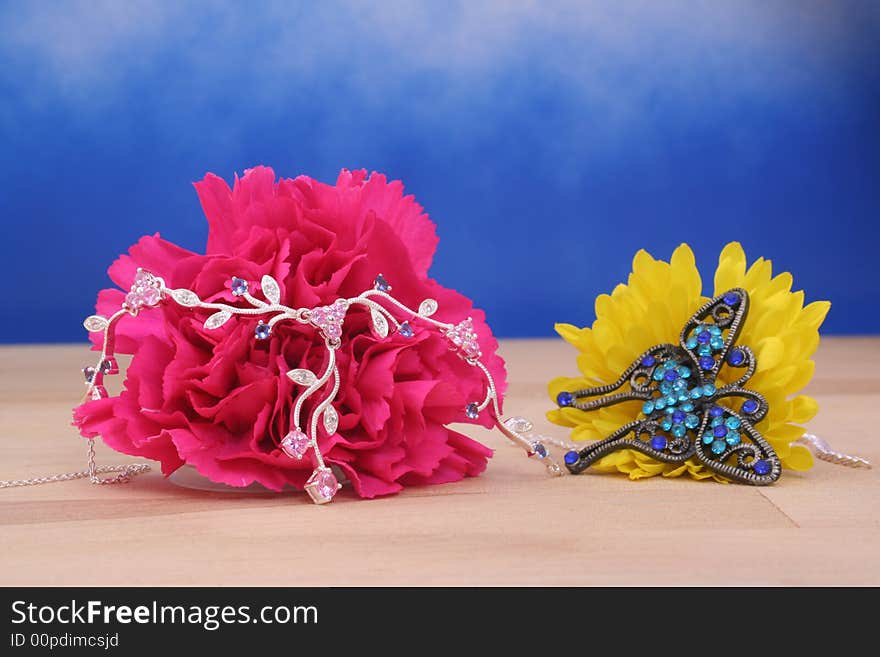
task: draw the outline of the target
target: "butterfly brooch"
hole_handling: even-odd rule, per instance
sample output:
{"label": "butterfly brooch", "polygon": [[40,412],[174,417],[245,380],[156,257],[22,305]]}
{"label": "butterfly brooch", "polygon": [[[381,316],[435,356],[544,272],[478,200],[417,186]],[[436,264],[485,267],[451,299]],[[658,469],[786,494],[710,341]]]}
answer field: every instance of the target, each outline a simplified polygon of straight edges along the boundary
{"label": "butterfly brooch", "polygon": [[[633,449],[665,463],[680,463],[693,456],[718,475],[746,484],[765,485],[775,482],[781,474],[781,463],[773,448],[753,426],[766,416],[769,406],[764,396],[743,387],[756,370],[756,357],[748,346],[736,344],[748,312],[749,298],[745,289],[734,288],[708,302],[689,319],[682,329],[678,344],[661,344],[651,347],[626,369],[617,381],[604,386],[558,393],[558,405],[588,411],[632,400],[642,400],[642,417],[621,427],[610,436],[565,454],[565,464],[572,474],[579,474],[605,455],[621,449]],[[723,366],[745,371],[732,383],[719,386],[717,377]],[[628,382],[629,389],[620,390]]]}

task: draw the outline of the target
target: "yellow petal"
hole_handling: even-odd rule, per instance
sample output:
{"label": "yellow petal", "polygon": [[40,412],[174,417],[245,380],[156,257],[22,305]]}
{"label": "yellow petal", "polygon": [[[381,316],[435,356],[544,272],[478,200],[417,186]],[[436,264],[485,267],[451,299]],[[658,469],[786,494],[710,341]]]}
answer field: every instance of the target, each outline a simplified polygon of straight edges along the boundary
{"label": "yellow petal", "polygon": [[739,242],[731,242],[725,246],[720,255],[718,267],[715,274],[714,283],[714,297],[732,288],[741,286],[745,275],[746,256]]}
{"label": "yellow petal", "polygon": [[802,424],[811,420],[816,414],[819,408],[818,403],[811,397],[803,395],[799,395],[792,400],[788,419],[792,422]]}
{"label": "yellow petal", "polygon": [[783,461],[783,467],[798,471],[805,471],[811,469],[814,463],[813,455],[806,447],[799,445],[793,445],[789,454]]}

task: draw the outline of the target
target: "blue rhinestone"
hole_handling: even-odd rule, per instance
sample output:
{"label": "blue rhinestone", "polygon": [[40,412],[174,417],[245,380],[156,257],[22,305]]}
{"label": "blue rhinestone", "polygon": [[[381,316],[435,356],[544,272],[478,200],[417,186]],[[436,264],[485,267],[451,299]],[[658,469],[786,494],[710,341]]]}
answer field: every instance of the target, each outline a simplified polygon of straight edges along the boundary
{"label": "blue rhinestone", "polygon": [[408,321],[403,321],[400,325],[398,329],[399,334],[406,338],[410,338],[414,336],[414,330],[411,325]]}
{"label": "blue rhinestone", "polygon": [[759,407],[758,403],[751,399],[747,399],[743,404],[741,408],[742,411],[747,414],[751,414],[757,411]]}
{"label": "blue rhinestone", "polygon": [[710,432],[707,432],[703,434],[702,438],[702,442],[707,445],[708,445],[714,442],[714,438]]}
{"label": "blue rhinestone", "polygon": [[676,396],[672,395],[668,395],[666,398],[666,402],[667,406],[670,405],[675,405],[677,401],[678,401]]}
{"label": "blue rhinestone", "polygon": [[579,455],[577,451],[572,450],[568,452],[564,455],[564,460],[566,464],[571,465],[575,464],[579,459]]}
{"label": "blue rhinestone", "polygon": [[666,447],[668,442],[666,437],[661,435],[656,435],[651,439],[650,444],[652,448],[658,451],[663,451]]}
{"label": "blue rhinestone", "polygon": [[671,370],[667,370],[664,375],[665,380],[671,382],[676,381],[679,377],[678,371],[673,369]]}
{"label": "blue rhinestone", "polygon": [[688,338],[687,339],[685,343],[687,348],[689,349],[693,349],[697,347],[697,341],[696,337],[692,336]]}
{"label": "blue rhinestone", "polygon": [[700,423],[700,419],[697,415],[688,413],[686,416],[685,421],[685,426],[692,429],[697,427]]}
{"label": "blue rhinestone", "polygon": [[695,407],[693,403],[689,402],[685,402],[681,407],[685,412],[689,412],[693,411]]}
{"label": "blue rhinestone", "polygon": [[721,424],[720,425],[713,427],[713,435],[717,438],[722,438],[726,436],[728,432],[727,426]]}
{"label": "blue rhinestone", "polygon": [[709,329],[710,333],[714,336],[721,336],[722,332],[721,328],[716,325],[713,325],[709,327]]}
{"label": "blue rhinestone", "polygon": [[646,415],[650,415],[654,410],[654,405],[653,401],[645,401],[642,408],[642,412]]}
{"label": "blue rhinestone", "polygon": [[673,423],[671,419],[669,417],[665,417],[661,422],[661,426],[663,430],[668,431],[672,428]]}
{"label": "blue rhinestone", "polygon": [[548,451],[546,447],[540,442],[536,442],[533,446],[533,451],[537,458],[542,459],[546,458],[548,455]]}
{"label": "blue rhinestone", "polygon": [[704,397],[710,397],[715,394],[716,390],[714,384],[707,384],[702,387],[702,393]]}
{"label": "blue rhinestone", "polygon": [[662,368],[657,368],[653,371],[652,378],[653,380],[658,381],[662,380],[664,376],[664,372]]}
{"label": "blue rhinestone", "polygon": [[761,459],[757,460],[753,463],[753,469],[756,474],[763,476],[769,474],[771,470],[771,466],[770,462],[766,460]]}
{"label": "blue rhinestone", "polygon": [[683,423],[687,415],[681,410],[676,410],[672,416],[673,422],[678,423]]}
{"label": "blue rhinestone", "polygon": [[707,344],[708,345],[701,345],[697,351],[699,356],[709,356],[713,353],[711,346]]}
{"label": "blue rhinestone", "polygon": [[670,415],[675,412],[676,408],[676,406],[671,406],[666,408],[665,413]]}
{"label": "blue rhinestone", "polygon": [[728,428],[732,430],[738,429],[741,425],[740,419],[734,416],[730,416],[726,419],[725,423]]}
{"label": "blue rhinestone", "polygon": [[647,367],[651,367],[655,365],[656,360],[653,356],[649,355],[641,359],[641,365]]}
{"label": "blue rhinestone", "polygon": [[686,379],[690,377],[691,375],[691,370],[688,368],[683,366],[678,368],[679,375],[683,378]]}
{"label": "blue rhinestone", "polygon": [[265,340],[270,336],[271,330],[268,324],[261,321],[255,326],[255,338],[259,340]]}
{"label": "blue rhinestone", "polygon": [[680,379],[674,382],[672,387],[674,391],[680,392],[686,390],[687,386],[686,382]]}
{"label": "blue rhinestone", "polygon": [[672,430],[672,434],[677,438],[681,438],[685,436],[686,432],[686,428],[682,424],[678,424],[673,426]]}
{"label": "blue rhinestone", "polygon": [[715,440],[711,445],[711,450],[714,454],[719,455],[723,453],[727,448],[726,442],[722,440]]}
{"label": "blue rhinestone", "polygon": [[575,399],[573,394],[567,391],[563,391],[558,394],[556,399],[557,403],[560,407],[571,406],[574,402]]}
{"label": "blue rhinestone", "polygon": [[710,345],[713,350],[720,350],[724,345],[724,340],[719,336],[713,336],[710,341]]}
{"label": "blue rhinestone", "polygon": [[741,438],[739,433],[735,431],[730,431],[725,438],[728,445],[732,446],[736,446],[741,442]]}
{"label": "blue rhinestone", "polygon": [[726,305],[731,306],[738,304],[740,300],[740,296],[735,292],[730,291],[726,293],[723,297],[723,301]]}
{"label": "blue rhinestone", "polygon": [[727,359],[728,364],[732,366],[740,366],[745,360],[745,353],[741,349],[735,348],[728,354]]}
{"label": "blue rhinestone", "polygon": [[706,344],[710,342],[711,338],[711,333],[707,330],[703,330],[696,335],[698,343],[702,344]]}
{"label": "blue rhinestone", "polygon": [[664,381],[660,384],[659,389],[662,394],[667,395],[672,392],[672,386],[668,381]]}
{"label": "blue rhinestone", "polygon": [[702,356],[699,360],[699,364],[701,369],[707,371],[712,370],[715,365],[715,360],[710,356]]}
{"label": "blue rhinestone", "polygon": [[387,292],[391,290],[391,286],[387,281],[381,273],[375,277],[373,285],[375,289],[382,292]]}
{"label": "blue rhinestone", "polygon": [[654,403],[657,410],[662,410],[666,405],[666,401],[665,397],[660,397],[656,399]]}
{"label": "blue rhinestone", "polygon": [[242,296],[248,292],[248,285],[247,281],[238,277],[232,277],[231,282],[231,286],[232,294],[236,296]]}
{"label": "blue rhinestone", "polygon": [[710,426],[712,427],[716,427],[721,425],[724,423],[724,419],[721,417],[717,417],[712,419]]}
{"label": "blue rhinestone", "polygon": [[465,412],[466,416],[470,419],[477,419],[479,416],[479,405],[475,402],[470,402],[466,407]]}
{"label": "blue rhinestone", "polygon": [[709,415],[714,418],[715,417],[719,417],[724,415],[724,409],[721,407],[716,405],[711,407],[709,411]]}
{"label": "blue rhinestone", "polygon": [[690,391],[690,398],[695,400],[700,398],[702,396],[702,392],[701,388],[698,386],[696,387]]}
{"label": "blue rhinestone", "polygon": [[688,400],[689,398],[688,394],[685,390],[679,394],[678,399],[679,402],[684,402]]}

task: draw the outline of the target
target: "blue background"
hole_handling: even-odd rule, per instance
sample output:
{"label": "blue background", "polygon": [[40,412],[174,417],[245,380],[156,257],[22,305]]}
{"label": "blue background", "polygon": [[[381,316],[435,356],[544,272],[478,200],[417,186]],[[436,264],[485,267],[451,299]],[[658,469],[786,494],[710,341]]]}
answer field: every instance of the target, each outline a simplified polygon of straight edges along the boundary
{"label": "blue background", "polygon": [[291,178],[301,172],[332,183],[341,167],[379,170],[404,181],[437,223],[441,242],[431,275],[475,298],[501,336],[550,335],[553,321],[592,322],[594,296],[626,278],[634,252],[643,246],[664,259],[681,240],[691,242],[709,283],[719,249],[730,239],[742,240],[751,259],[763,254],[794,275],[809,300],[832,300],[826,333],[876,333],[880,312],[875,296],[880,194],[880,10],[871,2],[638,2],[291,3],[227,4],[120,2],[0,4],[0,204],[4,290],[0,342],[84,340],[81,318],[90,313],[108,264],[142,234],[156,232],[197,251],[203,247],[207,228],[191,183],[209,170],[226,178],[260,162]]}

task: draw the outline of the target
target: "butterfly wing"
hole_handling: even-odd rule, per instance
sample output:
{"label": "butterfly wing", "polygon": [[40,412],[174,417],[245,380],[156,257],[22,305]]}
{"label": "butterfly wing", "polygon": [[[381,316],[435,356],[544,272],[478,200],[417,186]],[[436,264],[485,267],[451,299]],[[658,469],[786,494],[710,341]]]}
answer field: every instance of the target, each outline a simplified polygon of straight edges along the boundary
{"label": "butterfly wing", "polygon": [[720,475],[739,482],[755,485],[766,485],[775,482],[781,476],[781,463],[775,451],[769,443],[753,426],[748,419],[736,412],[719,404],[714,404],[706,409],[700,431],[700,436],[695,445],[696,456],[707,468]]}
{"label": "butterfly wing", "polygon": [[[690,360],[703,385],[713,385],[722,366],[730,356],[748,313],[749,303],[748,293],[743,288],[733,288],[711,300],[699,309],[684,325],[679,340],[681,348]],[[741,352],[737,348],[736,353],[738,358]]]}

